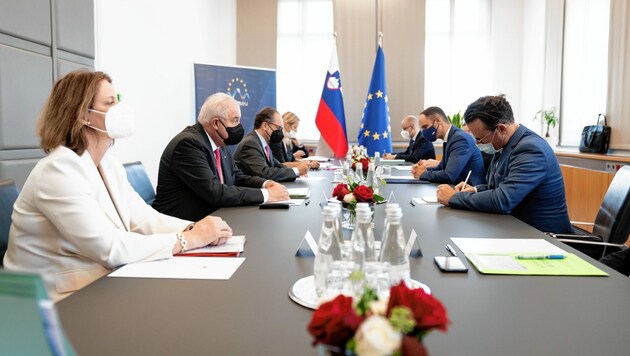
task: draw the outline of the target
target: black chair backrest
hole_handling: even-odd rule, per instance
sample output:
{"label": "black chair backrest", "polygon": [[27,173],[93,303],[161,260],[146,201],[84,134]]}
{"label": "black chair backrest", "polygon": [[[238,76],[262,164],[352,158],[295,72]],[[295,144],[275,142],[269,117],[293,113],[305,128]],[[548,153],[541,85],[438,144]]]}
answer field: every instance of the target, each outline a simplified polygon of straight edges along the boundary
{"label": "black chair backrest", "polygon": [[7,248],[10,228],[11,224],[11,217],[13,210],[13,206],[19,194],[18,188],[17,187],[12,179],[6,179],[4,180],[0,180],[0,266],[2,266],[2,262]]}
{"label": "black chair backrest", "polygon": [[593,234],[601,236],[604,242],[619,244],[623,244],[627,239],[630,232],[630,166],[625,165],[615,175],[605,195],[601,206],[599,210],[594,223]]}
{"label": "black chair backrest", "polygon": [[152,204],[155,198],[155,191],[150,180],[148,175],[143,165],[139,160],[135,162],[125,163],[124,166],[126,170],[128,180],[134,189],[143,199],[148,205]]}

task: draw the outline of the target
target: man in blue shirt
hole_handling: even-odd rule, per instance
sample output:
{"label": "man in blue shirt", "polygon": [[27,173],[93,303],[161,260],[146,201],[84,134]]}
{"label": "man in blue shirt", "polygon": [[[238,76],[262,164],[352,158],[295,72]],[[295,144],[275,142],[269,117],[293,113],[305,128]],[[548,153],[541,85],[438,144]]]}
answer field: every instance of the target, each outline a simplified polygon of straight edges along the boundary
{"label": "man in blue shirt", "polygon": [[438,189],[438,201],[450,207],[491,213],[510,214],[544,232],[571,233],[572,228],[568,217],[563,179],[557,159],[553,151],[544,139],[524,126],[515,123],[511,106],[504,95],[482,97],[468,106],[464,118],[471,132],[480,146],[492,147],[495,153],[487,174],[487,184],[472,186],[459,184],[454,188],[442,184]]}
{"label": "man in blue shirt", "polygon": [[430,167],[421,161],[412,167],[412,175],[416,178],[432,182],[454,184],[464,181],[470,172],[469,182],[474,185],[484,183],[485,174],[480,150],[476,147],[475,142],[471,135],[456,127],[452,126],[444,111],[438,107],[429,107],[419,114],[419,122],[423,137],[432,143],[438,138],[444,141],[442,158],[437,166]]}

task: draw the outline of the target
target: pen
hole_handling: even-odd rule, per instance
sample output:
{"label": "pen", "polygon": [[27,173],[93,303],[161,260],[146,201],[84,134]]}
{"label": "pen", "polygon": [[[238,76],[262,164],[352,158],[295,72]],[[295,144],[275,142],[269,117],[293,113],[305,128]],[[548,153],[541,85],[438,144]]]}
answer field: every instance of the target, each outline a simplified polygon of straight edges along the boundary
{"label": "pen", "polygon": [[472,170],[469,170],[469,171],[466,178],[464,182],[464,185],[462,186],[462,190],[466,188],[466,185],[471,174]]}
{"label": "pen", "polygon": [[306,199],[305,200],[305,206],[308,206],[310,203],[310,199],[308,198]]}
{"label": "pen", "polygon": [[416,204],[415,203],[413,200],[414,199],[410,200],[410,204],[415,207]]}
{"label": "pen", "polygon": [[566,255],[556,254],[552,254],[550,255],[520,255],[516,256],[517,259],[524,260],[534,260],[553,259],[562,259],[566,258]]}
{"label": "pen", "polygon": [[450,252],[453,256],[457,257],[457,254],[453,247],[449,244],[446,245],[446,250]]}

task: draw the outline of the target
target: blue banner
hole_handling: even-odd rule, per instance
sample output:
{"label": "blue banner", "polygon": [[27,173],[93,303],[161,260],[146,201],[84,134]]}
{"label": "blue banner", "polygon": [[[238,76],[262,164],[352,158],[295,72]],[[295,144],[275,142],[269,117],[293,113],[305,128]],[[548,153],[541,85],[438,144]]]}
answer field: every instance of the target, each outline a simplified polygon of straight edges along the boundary
{"label": "blue banner", "polygon": [[195,92],[196,118],[198,117],[200,109],[207,97],[218,92],[227,93],[240,103],[241,111],[241,121],[246,134],[253,129],[254,117],[259,110],[266,106],[276,107],[276,81],[275,70],[243,67],[199,64],[194,64]]}

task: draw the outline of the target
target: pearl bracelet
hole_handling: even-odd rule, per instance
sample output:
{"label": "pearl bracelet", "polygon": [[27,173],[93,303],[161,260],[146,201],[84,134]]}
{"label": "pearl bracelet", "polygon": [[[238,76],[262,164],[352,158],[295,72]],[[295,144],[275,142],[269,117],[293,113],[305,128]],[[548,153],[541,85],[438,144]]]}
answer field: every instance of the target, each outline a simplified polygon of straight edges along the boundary
{"label": "pearl bracelet", "polygon": [[187,251],[187,242],[183,234],[181,233],[177,233],[177,238],[179,242],[181,250],[180,252],[182,253]]}

